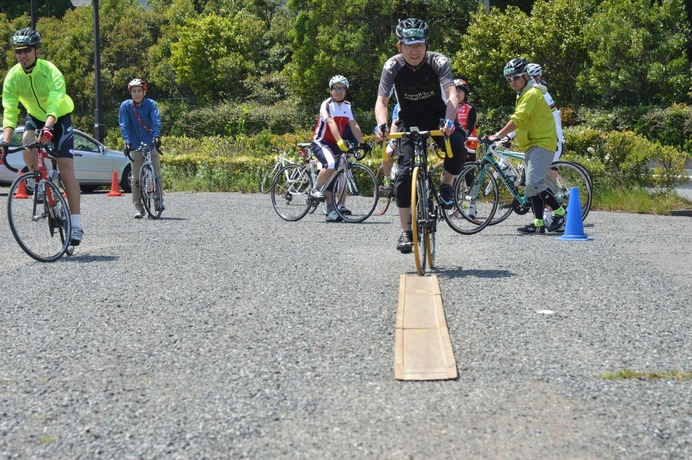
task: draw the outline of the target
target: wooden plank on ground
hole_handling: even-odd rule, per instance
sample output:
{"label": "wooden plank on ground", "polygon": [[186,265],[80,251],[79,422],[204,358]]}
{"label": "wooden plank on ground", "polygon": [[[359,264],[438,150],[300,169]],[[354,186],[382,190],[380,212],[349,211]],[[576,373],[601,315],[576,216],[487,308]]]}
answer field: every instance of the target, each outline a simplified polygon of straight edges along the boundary
{"label": "wooden plank on ground", "polygon": [[458,378],[457,368],[445,318],[437,275],[423,277],[412,275],[401,275],[396,323],[395,346],[395,379],[400,380],[437,380]]}

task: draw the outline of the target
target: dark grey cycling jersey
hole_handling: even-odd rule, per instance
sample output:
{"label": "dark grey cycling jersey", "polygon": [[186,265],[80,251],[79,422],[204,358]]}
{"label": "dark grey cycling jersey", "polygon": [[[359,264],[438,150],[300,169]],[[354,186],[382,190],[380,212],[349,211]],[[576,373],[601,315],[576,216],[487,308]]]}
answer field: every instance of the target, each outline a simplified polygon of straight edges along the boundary
{"label": "dark grey cycling jersey", "polygon": [[378,95],[388,97],[394,94],[400,106],[399,117],[403,120],[416,120],[432,118],[437,119],[445,117],[446,107],[446,97],[443,89],[454,84],[454,80],[448,60],[445,55],[435,52],[426,52],[423,62],[418,68],[414,69],[406,63],[403,55],[399,54],[392,57],[384,65],[378,90]]}

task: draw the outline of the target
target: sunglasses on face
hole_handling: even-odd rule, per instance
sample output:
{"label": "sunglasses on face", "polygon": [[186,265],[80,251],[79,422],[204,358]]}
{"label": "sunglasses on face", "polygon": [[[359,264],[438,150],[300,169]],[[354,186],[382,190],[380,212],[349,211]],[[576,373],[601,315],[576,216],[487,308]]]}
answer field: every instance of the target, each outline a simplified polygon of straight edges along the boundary
{"label": "sunglasses on face", "polygon": [[336,91],[345,91],[346,89],[346,87],[344,86],[333,86],[331,89],[331,90]]}
{"label": "sunglasses on face", "polygon": [[21,49],[15,49],[14,52],[19,55],[22,54],[26,54],[30,53],[33,49],[34,48],[23,48]]}
{"label": "sunglasses on face", "polygon": [[510,77],[506,77],[507,81],[510,83],[514,82],[518,80],[523,76],[522,74],[518,74]]}

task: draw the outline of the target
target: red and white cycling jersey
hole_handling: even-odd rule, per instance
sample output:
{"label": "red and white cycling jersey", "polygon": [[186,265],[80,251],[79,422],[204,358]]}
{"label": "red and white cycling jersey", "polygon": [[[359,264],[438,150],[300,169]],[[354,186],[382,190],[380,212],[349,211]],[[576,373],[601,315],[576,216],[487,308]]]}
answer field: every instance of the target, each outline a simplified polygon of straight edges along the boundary
{"label": "red and white cycling jersey", "polygon": [[318,142],[324,142],[336,144],[337,140],[334,137],[326,122],[327,118],[332,118],[338,127],[339,132],[342,136],[344,131],[350,120],[354,120],[354,116],[352,110],[351,103],[343,100],[340,104],[330,97],[321,103],[319,115],[313,137],[313,141]]}

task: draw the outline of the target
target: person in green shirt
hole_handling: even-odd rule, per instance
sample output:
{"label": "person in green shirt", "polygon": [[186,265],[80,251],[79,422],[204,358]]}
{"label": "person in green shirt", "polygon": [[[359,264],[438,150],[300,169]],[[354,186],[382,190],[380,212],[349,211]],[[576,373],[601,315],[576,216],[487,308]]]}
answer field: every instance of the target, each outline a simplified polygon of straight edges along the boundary
{"label": "person in green shirt", "polygon": [[[54,64],[38,57],[42,41],[38,32],[29,28],[16,31],[12,38],[12,46],[18,63],[10,69],[5,78],[2,91],[3,119],[3,137],[0,143],[0,162],[5,155],[17,124],[20,113],[19,103],[25,108],[27,113],[24,123],[23,143],[34,142],[36,130],[40,133],[39,142],[46,144],[52,141],[61,179],[64,185],[71,214],[72,226],[71,245],[79,245],[83,236],[80,208],[80,187],[74,173],[74,161],[71,151],[74,147],[74,140],[71,116],[74,106],[72,99],[66,94],[65,81],[61,72]],[[24,161],[30,170],[36,170],[37,155],[36,151],[24,151]]]}
{"label": "person in green shirt", "polygon": [[545,181],[552,163],[557,144],[557,136],[552,111],[542,95],[548,90],[529,76],[527,70],[527,59],[517,58],[508,62],[503,72],[510,86],[517,94],[515,111],[505,126],[494,135],[488,136],[489,140],[498,141],[513,131],[516,131],[515,139],[520,150],[525,152],[526,196],[530,198],[534,217],[534,221],[524,227],[520,227],[518,231],[525,234],[545,234],[546,228],[543,220],[545,204],[554,210],[554,218],[547,230],[551,232],[559,231],[564,227],[566,211],[558,202]]}

